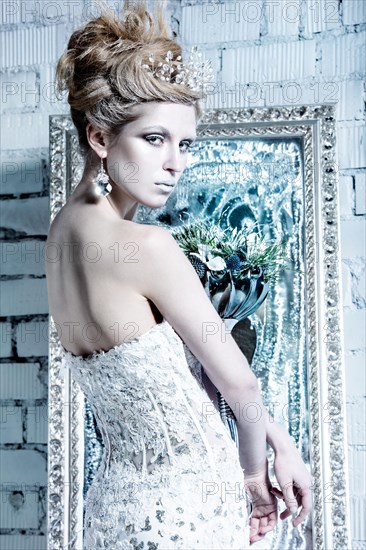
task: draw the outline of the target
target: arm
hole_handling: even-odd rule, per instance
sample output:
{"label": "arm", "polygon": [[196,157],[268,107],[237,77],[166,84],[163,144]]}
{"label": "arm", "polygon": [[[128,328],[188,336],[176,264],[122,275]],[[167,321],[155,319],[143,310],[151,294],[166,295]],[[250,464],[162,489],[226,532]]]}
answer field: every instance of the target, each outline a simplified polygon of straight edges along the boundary
{"label": "arm", "polygon": [[[286,429],[275,421],[266,410],[266,430],[267,442],[272,448],[275,454],[274,467],[277,480],[281,490],[272,487],[272,493],[285,501],[286,509],[281,513],[280,518],[285,520],[289,515],[299,513],[293,522],[294,527],[298,526],[309,514],[312,506],[311,497],[311,477],[292,439]],[[206,375],[205,385],[212,400],[217,390]],[[246,478],[247,485],[253,483],[251,479]],[[298,506],[302,509],[298,512]]]}
{"label": "arm", "polygon": [[[193,267],[169,232],[163,228],[154,226],[146,233],[146,237],[141,245],[140,264],[135,283],[140,293],[153,302],[199,361],[209,377],[222,394],[233,411],[238,411],[239,457],[246,474],[255,475],[266,471],[266,437],[264,409],[256,378],[250,368],[247,361],[230,333],[225,330],[225,326],[208,297]],[[245,412],[252,403],[256,403],[259,421],[253,422]]]}
{"label": "arm", "polygon": [[[282,491],[274,488],[274,494],[279,497],[284,499],[287,508],[281,513],[280,518],[284,519],[291,515],[298,514],[293,523],[295,528],[307,517],[311,510],[312,506],[312,499],[311,494],[312,480],[311,476],[302,459],[298,450],[286,429],[273,420],[266,410],[266,425],[267,441],[273,449],[275,454],[274,467],[275,475]],[[298,513],[298,506],[302,506],[300,512]]]}

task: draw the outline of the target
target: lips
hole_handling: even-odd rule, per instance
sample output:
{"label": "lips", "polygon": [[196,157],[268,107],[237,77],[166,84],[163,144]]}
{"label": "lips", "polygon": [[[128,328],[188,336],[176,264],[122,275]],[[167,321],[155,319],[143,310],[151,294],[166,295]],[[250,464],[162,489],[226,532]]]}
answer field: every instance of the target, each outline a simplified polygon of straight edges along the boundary
{"label": "lips", "polygon": [[161,191],[165,192],[166,193],[171,193],[173,190],[175,186],[175,184],[169,183],[160,182],[155,184],[160,187]]}
{"label": "lips", "polygon": [[172,187],[176,186],[175,185],[175,183],[173,182],[156,182],[156,185],[162,185]]}

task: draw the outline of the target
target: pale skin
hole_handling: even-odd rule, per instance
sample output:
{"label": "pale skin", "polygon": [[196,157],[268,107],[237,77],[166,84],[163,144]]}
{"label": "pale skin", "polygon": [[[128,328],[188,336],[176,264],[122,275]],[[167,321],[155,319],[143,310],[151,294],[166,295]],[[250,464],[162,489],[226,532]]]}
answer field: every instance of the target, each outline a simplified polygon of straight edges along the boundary
{"label": "pale skin", "polygon": [[[139,204],[152,208],[163,207],[170,193],[156,182],[169,182],[176,185],[186,165],[189,143],[196,138],[196,118],[193,106],[163,102],[150,102],[135,107],[140,117],[124,126],[117,138],[112,139],[91,125],[86,128],[90,150],[82,179],[53,222],[48,235],[46,268],[50,309],[64,347],[76,355],[87,355],[96,350],[105,350],[144,333],[165,318],[201,363],[209,380],[222,394],[233,410],[255,402],[261,412],[259,420],[254,423],[238,417],[239,457],[245,472],[245,485],[254,502],[251,524],[250,543],[260,540],[278,522],[277,497],[285,499],[286,511],[281,514],[281,520],[296,512],[295,526],[305,519],[311,508],[311,478],[288,433],[271,419],[263,405],[256,378],[232,336],[224,330],[222,321],[206,294],[191,264],[168,231],[160,227],[135,223],[131,220]],[[100,158],[105,159],[105,166],[113,185],[109,197],[98,197],[94,194],[93,179],[100,165]],[[275,473],[281,490],[274,491],[268,477],[266,450],[267,441],[275,450]],[[295,497],[293,487],[300,487],[300,493]]]}

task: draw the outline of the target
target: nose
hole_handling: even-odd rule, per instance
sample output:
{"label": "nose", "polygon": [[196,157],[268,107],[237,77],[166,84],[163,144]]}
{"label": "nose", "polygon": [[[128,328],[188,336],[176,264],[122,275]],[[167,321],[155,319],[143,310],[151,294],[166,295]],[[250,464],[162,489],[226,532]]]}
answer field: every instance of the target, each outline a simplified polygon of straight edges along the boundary
{"label": "nose", "polygon": [[187,162],[186,155],[183,155],[178,146],[173,145],[168,148],[163,165],[163,169],[171,171],[169,172],[179,173],[183,171]]}

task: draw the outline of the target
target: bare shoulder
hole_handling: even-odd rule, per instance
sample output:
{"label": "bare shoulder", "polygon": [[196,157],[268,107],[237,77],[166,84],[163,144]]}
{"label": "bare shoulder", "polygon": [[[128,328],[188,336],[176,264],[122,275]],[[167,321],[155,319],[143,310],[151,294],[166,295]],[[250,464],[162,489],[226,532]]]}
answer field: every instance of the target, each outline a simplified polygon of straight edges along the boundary
{"label": "bare shoulder", "polygon": [[149,248],[152,254],[156,254],[162,248],[166,247],[166,246],[180,250],[178,245],[168,229],[160,226],[152,225],[141,225],[143,231],[145,235],[148,240]]}
{"label": "bare shoulder", "polygon": [[183,305],[191,309],[194,303],[200,303],[205,311],[205,306],[211,309],[211,304],[192,265],[169,230],[160,226],[146,226],[140,228],[142,238],[140,242],[142,243],[139,258],[138,270],[136,270],[136,282],[139,286],[139,290],[142,295],[154,302],[170,323],[177,326],[177,312],[182,311],[180,303],[188,288],[191,294],[191,299]]}
{"label": "bare shoulder", "polygon": [[150,238],[152,242],[159,237],[163,238],[163,236],[170,237],[171,235],[168,229],[158,225],[150,224],[132,223],[133,229],[139,233],[142,234],[148,238]]}
{"label": "bare shoulder", "polygon": [[226,331],[225,326],[211,302],[193,266],[172,235],[167,229],[158,226],[150,228],[147,232],[147,241],[146,254],[142,255],[139,273],[144,275],[139,279],[140,293],[153,302],[164,317],[173,328],[204,367],[209,377],[218,389],[224,392],[229,387],[233,388],[238,386],[238,380],[249,380],[252,374],[244,357],[231,335]]}
{"label": "bare shoulder", "polygon": [[110,224],[108,230],[109,238],[125,246],[135,246],[138,258],[139,258],[139,264],[141,259],[146,259],[146,261],[152,261],[159,256],[159,254],[164,248],[178,246],[168,230],[162,227],[149,224],[144,224],[123,220],[118,220]]}
{"label": "bare shoulder", "polygon": [[143,249],[143,259],[145,263],[145,267],[150,266],[150,271],[154,265],[158,269],[165,269],[169,270],[174,261],[174,270],[188,268],[191,276],[196,276],[194,271],[189,261],[172,235],[169,230],[160,226],[146,225],[141,228],[140,235],[144,244]]}

